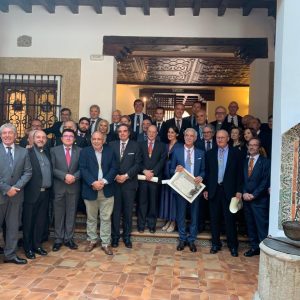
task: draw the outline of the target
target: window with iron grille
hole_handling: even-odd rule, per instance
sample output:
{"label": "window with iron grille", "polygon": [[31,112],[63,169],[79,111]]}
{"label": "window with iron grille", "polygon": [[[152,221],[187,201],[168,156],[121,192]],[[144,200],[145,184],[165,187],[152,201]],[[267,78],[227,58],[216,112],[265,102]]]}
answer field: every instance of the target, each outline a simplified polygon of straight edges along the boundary
{"label": "window with iron grille", "polygon": [[61,105],[61,81],[62,77],[57,75],[36,75],[14,74],[0,74],[0,125],[9,122],[16,126],[18,134],[18,140],[25,135],[26,131],[30,126],[31,121],[34,119],[40,119],[44,128],[49,128],[59,117],[59,113]]}

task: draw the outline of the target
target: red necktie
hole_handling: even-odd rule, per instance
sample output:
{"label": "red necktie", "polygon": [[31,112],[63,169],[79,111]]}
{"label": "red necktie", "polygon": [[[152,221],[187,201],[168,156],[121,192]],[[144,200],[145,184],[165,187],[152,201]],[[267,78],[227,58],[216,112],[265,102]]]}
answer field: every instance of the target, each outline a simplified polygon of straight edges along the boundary
{"label": "red necktie", "polygon": [[69,168],[71,161],[70,148],[66,148],[66,159],[67,165]]}
{"label": "red necktie", "polygon": [[151,141],[148,145],[148,153],[150,158],[151,158],[153,149],[152,143]]}

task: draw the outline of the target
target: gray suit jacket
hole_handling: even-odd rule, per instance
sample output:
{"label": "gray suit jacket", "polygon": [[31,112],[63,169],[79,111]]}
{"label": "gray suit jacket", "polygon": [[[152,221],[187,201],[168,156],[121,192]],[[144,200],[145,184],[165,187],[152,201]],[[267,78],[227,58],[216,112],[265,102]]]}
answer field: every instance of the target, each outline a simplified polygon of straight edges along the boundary
{"label": "gray suit jacket", "polygon": [[21,191],[17,193],[17,195],[13,197],[23,202],[24,187],[30,179],[32,175],[32,169],[27,149],[25,149],[17,145],[15,145],[13,170],[9,166],[6,150],[1,142],[0,144],[0,204],[2,204],[9,198],[6,194],[12,186],[19,188]]}
{"label": "gray suit jacket", "polygon": [[[80,193],[80,178],[79,161],[79,157],[81,149],[75,145],[72,146],[71,158],[71,162],[69,168],[67,165],[63,144],[50,149],[54,180],[53,183],[54,194],[67,192],[72,193]],[[70,174],[76,177],[76,181],[70,185],[65,183],[64,179],[65,179],[66,174]]]}

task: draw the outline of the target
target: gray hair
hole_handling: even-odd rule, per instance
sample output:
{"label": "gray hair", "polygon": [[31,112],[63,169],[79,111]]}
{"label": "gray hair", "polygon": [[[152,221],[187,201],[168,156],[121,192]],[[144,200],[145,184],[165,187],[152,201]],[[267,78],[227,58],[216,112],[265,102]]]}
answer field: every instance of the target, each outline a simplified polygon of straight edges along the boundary
{"label": "gray hair", "polygon": [[207,128],[211,129],[212,133],[212,135],[215,135],[215,127],[213,125],[209,124],[208,124],[204,126],[203,129],[203,131],[206,127]]}
{"label": "gray hair", "polygon": [[0,135],[2,135],[3,130],[7,128],[13,130],[16,136],[17,134],[17,130],[16,126],[11,123],[7,123],[3,124],[0,128]]}
{"label": "gray hair", "polygon": [[96,134],[101,134],[103,138],[103,143],[107,142],[106,141],[107,136],[108,135],[104,134],[98,130],[97,130],[93,132],[91,136],[91,138]]}
{"label": "gray hair", "polygon": [[184,135],[186,135],[186,133],[191,132],[193,133],[196,138],[197,138],[197,131],[193,128],[187,128],[186,130],[185,128]]}

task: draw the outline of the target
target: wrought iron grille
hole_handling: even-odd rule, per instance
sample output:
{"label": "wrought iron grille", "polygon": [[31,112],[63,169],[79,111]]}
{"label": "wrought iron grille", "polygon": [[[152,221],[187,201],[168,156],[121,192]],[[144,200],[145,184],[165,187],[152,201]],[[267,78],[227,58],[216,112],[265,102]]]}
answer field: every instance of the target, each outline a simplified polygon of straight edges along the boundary
{"label": "wrought iron grille", "polygon": [[0,125],[9,122],[14,124],[17,128],[18,136],[18,140],[25,135],[26,131],[30,126],[31,121],[36,118],[42,121],[43,128],[50,127],[59,117],[59,112],[61,105],[61,76],[55,75],[38,75],[0,74]]}

